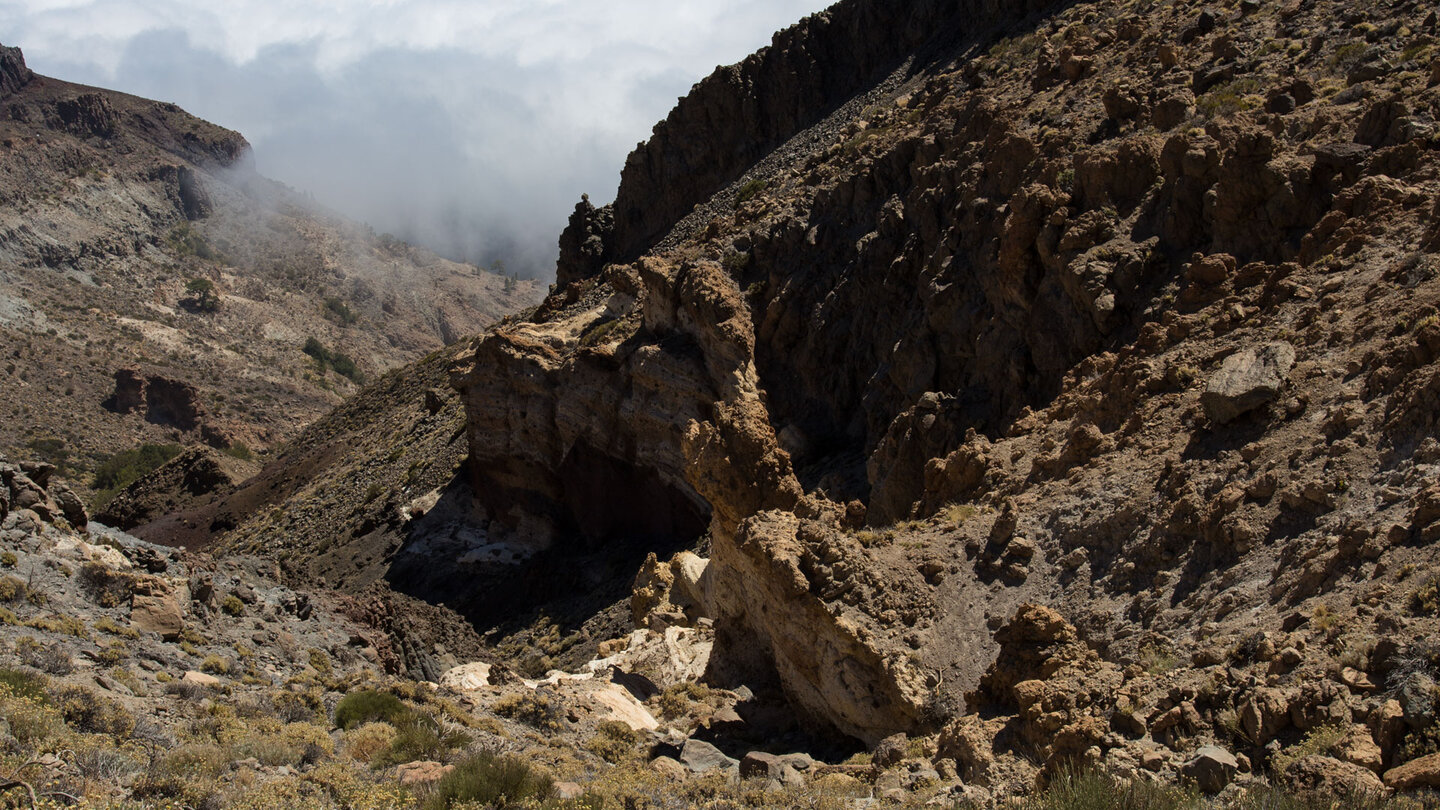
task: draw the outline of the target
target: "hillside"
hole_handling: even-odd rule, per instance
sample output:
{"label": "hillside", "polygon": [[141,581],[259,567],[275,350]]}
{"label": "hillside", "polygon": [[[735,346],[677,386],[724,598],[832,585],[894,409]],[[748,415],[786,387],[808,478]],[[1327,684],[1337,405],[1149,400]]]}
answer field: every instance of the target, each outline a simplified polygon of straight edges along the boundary
{"label": "hillside", "polygon": [[1100,1],[1076,4],[846,0],[776,36],[769,48],[700,82],[627,162],[613,206],[579,205],[562,238],[558,286],[537,309],[379,379],[301,435],[252,479],[202,505],[135,528],[146,537],[277,559],[289,584],[341,590],[355,622],[393,647],[392,671],[443,683],[484,712],[530,698],[526,754],[538,762],[596,744],[588,700],[565,690],[616,687],[643,704],[612,709],[637,735],[621,756],[553,764],[598,806],[856,806],[1063,807],[1080,771],[1106,773],[1091,798],[1139,807],[1426,807],[1440,786],[1440,558],[1440,441],[1440,32],[1429,4]]}
{"label": "hillside", "polygon": [[509,279],[454,263],[325,212],[296,192],[255,174],[244,138],[163,103],[34,75],[14,47],[0,53],[0,98],[6,111],[0,126],[0,352],[5,357],[0,395],[0,451],[55,462],[80,486],[109,455],[147,443],[205,444],[259,451],[294,435],[299,428],[336,405],[362,382],[486,326],[505,313],[533,304],[541,292],[533,282]]}

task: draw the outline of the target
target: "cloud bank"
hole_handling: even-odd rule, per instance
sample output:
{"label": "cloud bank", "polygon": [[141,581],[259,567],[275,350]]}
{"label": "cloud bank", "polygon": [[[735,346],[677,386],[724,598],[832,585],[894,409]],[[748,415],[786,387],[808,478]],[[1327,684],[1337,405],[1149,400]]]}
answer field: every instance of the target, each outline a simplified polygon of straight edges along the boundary
{"label": "cloud bank", "polygon": [[770,34],[829,4],[826,0],[366,0],[210,0],[0,0],[0,26],[5,44],[23,47],[29,66],[43,74],[174,102],[201,117],[242,132],[253,143],[260,172],[315,195],[326,206],[446,255],[490,265],[499,258],[511,270],[544,278],[553,274],[556,237],[582,191],[598,202],[612,198],[625,155],[693,84],[718,65],[734,62],[769,42]]}

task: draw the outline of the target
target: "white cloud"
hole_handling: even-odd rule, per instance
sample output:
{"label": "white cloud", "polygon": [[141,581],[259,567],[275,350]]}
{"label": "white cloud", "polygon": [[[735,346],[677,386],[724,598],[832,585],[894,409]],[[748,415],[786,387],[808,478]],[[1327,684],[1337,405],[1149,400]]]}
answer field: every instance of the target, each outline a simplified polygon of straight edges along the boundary
{"label": "white cloud", "polygon": [[769,42],[770,34],[829,4],[824,0],[362,0],[0,0],[0,30],[38,72],[175,102],[198,115],[241,131],[252,141],[261,170],[373,225],[481,261],[504,255],[508,264],[548,273],[559,231],[582,190],[599,201],[612,196],[624,156],[692,85],[719,64],[734,62]]}

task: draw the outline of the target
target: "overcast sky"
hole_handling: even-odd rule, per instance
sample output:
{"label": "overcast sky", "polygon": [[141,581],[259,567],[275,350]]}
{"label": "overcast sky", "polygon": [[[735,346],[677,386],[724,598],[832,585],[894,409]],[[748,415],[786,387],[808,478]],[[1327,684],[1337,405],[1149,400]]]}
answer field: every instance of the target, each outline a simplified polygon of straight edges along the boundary
{"label": "overcast sky", "polygon": [[316,196],[319,201],[376,227],[452,255],[486,263],[502,257],[510,268],[551,276],[559,231],[583,191],[598,203],[612,199],[624,157],[699,79],[769,43],[771,33],[829,5],[829,0],[224,0],[0,0],[0,41],[23,48],[29,67],[43,74],[177,103],[196,115],[242,132],[252,143],[260,172]]}

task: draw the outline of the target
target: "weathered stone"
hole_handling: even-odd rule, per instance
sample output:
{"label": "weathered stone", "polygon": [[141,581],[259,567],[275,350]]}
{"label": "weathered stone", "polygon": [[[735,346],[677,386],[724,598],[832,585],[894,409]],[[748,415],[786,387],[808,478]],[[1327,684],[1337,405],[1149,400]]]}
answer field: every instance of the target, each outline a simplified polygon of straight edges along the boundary
{"label": "weathered stone", "polygon": [[1375,773],[1361,766],[1326,756],[1310,755],[1299,759],[1289,765],[1283,775],[1285,782],[1293,791],[1341,797],[1357,794],[1385,792],[1385,785]]}
{"label": "weathered stone", "polygon": [[1440,754],[1432,754],[1405,763],[1385,772],[1383,779],[1385,785],[1395,790],[1405,791],[1423,788],[1440,788]]}
{"label": "weathered stone", "polygon": [[581,785],[577,783],[568,781],[555,782],[553,786],[556,798],[562,801],[569,801],[577,799],[583,796],[585,792],[585,788]]}
{"label": "weathered stone", "polygon": [[482,689],[490,685],[490,679],[491,665],[483,662],[472,662],[448,670],[441,675],[440,684],[461,691],[468,691]]}
{"label": "weathered stone", "polygon": [[218,686],[221,682],[219,679],[211,675],[197,671],[191,670],[185,672],[180,680],[184,683],[206,687],[213,687]]}
{"label": "weathered stone", "polygon": [[447,765],[434,761],[415,761],[399,765],[396,770],[397,779],[401,785],[415,785],[426,784],[438,781],[454,769],[454,765]]}
{"label": "weathered stone", "polygon": [[744,778],[780,778],[786,766],[779,756],[759,751],[750,751],[740,760],[739,769],[740,776]]}
{"label": "weathered stone", "polygon": [[1233,780],[1239,769],[1239,763],[1230,752],[1216,746],[1203,746],[1180,768],[1182,776],[1195,783],[1200,790],[1208,794],[1220,793]]}
{"label": "weathered stone", "polygon": [[166,640],[172,641],[180,637],[184,627],[184,612],[168,584],[156,578],[143,578],[135,583],[131,604],[130,622],[137,630],[156,633]]}
{"label": "weathered stone", "polygon": [[1283,342],[1273,342],[1256,348],[1244,349],[1226,358],[1221,367],[1211,378],[1201,398],[1201,403],[1210,419],[1217,424],[1225,424],[1275,398],[1295,363],[1296,355],[1293,347]]}
{"label": "weathered stone", "polygon": [[727,756],[716,747],[708,743],[691,738],[687,740],[681,750],[680,761],[691,771],[695,773],[704,773],[715,769],[727,770],[733,768],[738,770],[739,762]]}
{"label": "weathered stone", "polygon": [[651,761],[649,767],[662,775],[674,780],[683,780],[689,777],[690,771],[684,764],[668,756],[660,756]]}
{"label": "weathered stone", "polygon": [[898,764],[905,757],[908,738],[903,732],[883,738],[875,747],[872,752],[871,761],[876,765],[882,768],[888,768]]}

